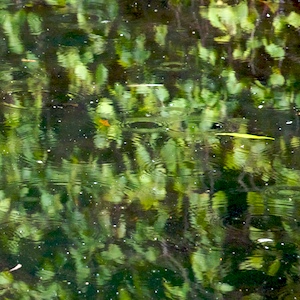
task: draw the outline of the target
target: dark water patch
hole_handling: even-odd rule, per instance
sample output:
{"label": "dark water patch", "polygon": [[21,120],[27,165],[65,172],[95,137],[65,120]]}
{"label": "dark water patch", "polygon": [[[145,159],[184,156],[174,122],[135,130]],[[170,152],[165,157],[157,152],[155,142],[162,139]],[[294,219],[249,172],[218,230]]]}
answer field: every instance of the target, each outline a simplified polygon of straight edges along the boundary
{"label": "dark water patch", "polygon": [[127,119],[126,122],[122,124],[123,130],[125,130],[125,129],[131,132],[137,132],[144,133],[157,132],[160,130],[158,129],[164,130],[164,128],[163,124],[158,123],[150,121],[151,120],[139,121],[138,119],[135,121],[129,122]]}

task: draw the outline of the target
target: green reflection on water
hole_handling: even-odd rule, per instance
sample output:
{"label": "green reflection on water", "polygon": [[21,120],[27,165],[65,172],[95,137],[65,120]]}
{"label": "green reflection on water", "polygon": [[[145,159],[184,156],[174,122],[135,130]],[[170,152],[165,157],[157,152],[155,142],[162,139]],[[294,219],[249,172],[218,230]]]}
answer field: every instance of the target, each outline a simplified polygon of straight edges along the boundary
{"label": "green reflection on water", "polygon": [[287,4],[253,3],[242,1],[235,5],[218,1],[202,6],[195,2],[153,1],[149,4],[109,1],[78,2],[64,1],[28,2],[13,4],[2,2],[0,34],[2,61],[0,68],[1,105],[0,116],[0,245],[1,249],[0,278],[0,293],[5,298],[38,299],[252,299],[298,297],[299,213],[298,197],[299,173],[298,69],[297,65],[298,9]]}

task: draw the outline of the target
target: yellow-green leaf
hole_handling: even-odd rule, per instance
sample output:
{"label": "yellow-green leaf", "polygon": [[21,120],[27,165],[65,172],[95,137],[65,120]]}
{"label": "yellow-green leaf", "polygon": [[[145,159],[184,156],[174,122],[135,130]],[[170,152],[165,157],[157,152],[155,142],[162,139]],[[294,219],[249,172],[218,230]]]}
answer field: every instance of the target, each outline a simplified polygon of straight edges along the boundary
{"label": "yellow-green leaf", "polygon": [[272,140],[276,140],[273,137],[263,136],[254,135],[250,134],[234,133],[230,133],[231,132],[227,133],[217,133],[214,135],[221,136],[230,136],[238,138],[253,139],[259,139]]}

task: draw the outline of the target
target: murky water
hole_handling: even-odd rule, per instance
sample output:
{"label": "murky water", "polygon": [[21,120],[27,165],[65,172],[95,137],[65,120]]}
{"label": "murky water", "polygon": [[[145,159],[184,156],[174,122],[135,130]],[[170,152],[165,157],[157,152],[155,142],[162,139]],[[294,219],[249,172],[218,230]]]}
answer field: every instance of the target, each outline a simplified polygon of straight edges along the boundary
{"label": "murky water", "polygon": [[1,105],[0,110],[0,295],[8,299],[300,299],[299,272],[299,199],[300,195],[299,132],[298,48],[300,11],[297,3],[232,1],[193,1],[169,1],[95,1],[89,2],[59,1],[2,3],[0,11],[0,34],[2,61],[0,68]]}

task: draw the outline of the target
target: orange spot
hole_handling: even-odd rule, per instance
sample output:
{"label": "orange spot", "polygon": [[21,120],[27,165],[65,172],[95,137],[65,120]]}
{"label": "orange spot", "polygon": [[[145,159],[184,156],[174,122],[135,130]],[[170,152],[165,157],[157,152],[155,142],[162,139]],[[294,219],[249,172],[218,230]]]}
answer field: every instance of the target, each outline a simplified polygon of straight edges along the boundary
{"label": "orange spot", "polygon": [[110,125],[108,121],[109,120],[104,119],[100,119],[99,122],[100,124],[104,126],[109,127]]}

